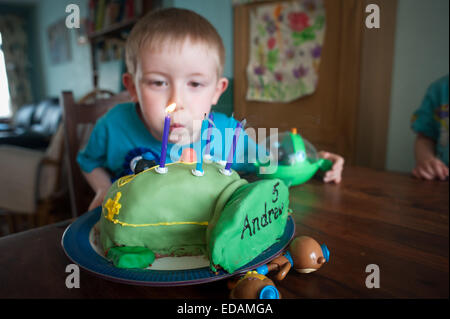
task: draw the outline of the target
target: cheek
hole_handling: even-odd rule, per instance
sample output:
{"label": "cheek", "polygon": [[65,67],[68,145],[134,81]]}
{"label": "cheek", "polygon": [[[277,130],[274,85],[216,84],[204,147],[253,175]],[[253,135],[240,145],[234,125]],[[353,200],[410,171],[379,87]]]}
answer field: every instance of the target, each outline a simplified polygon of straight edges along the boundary
{"label": "cheek", "polygon": [[164,120],[164,116],[156,106],[145,102],[146,101],[142,101],[140,104],[141,108],[141,112],[144,120],[148,127],[149,125],[152,130],[160,131],[160,125],[161,127]]}
{"label": "cheek", "polygon": [[159,96],[154,94],[150,91],[145,89],[142,86],[138,92],[139,102],[141,107],[141,111],[147,123],[157,123],[162,120],[163,120],[164,116],[164,111],[163,113],[164,108],[163,104],[158,97]]}

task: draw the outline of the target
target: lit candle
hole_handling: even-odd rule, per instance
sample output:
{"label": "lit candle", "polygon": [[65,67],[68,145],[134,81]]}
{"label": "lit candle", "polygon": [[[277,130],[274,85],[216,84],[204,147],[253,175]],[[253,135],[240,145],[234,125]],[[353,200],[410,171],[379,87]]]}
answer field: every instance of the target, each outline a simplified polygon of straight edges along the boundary
{"label": "lit candle", "polygon": [[[222,159],[217,162],[222,166],[225,167],[227,163],[226,156],[226,148],[227,144],[226,139],[226,135],[225,133],[225,137],[222,144],[222,150],[221,148],[222,154]],[[234,119],[234,113],[232,113],[231,118],[228,119],[227,129],[230,125],[231,127],[231,123]],[[222,172],[222,169],[221,170]]]}
{"label": "lit candle", "polygon": [[208,121],[206,118],[206,112],[204,118],[204,119],[202,122],[201,130],[200,135],[200,139],[199,143],[200,145],[200,149],[199,156],[197,156],[196,172],[192,172],[197,176],[202,176],[203,174],[202,164],[203,160],[202,152],[203,148],[203,139],[202,139],[204,131],[205,131]]}
{"label": "lit candle", "polygon": [[167,168],[165,166],[166,156],[167,150],[168,138],[170,127],[171,118],[170,117],[170,113],[174,111],[176,107],[176,103],[173,103],[168,106],[167,106],[165,110],[166,114],[164,125],[163,137],[162,141],[161,154],[159,167],[156,168],[157,172],[161,173],[165,173],[167,172]]}
{"label": "lit candle", "polygon": [[208,126],[207,139],[206,143],[205,158],[209,159],[211,158],[210,154],[210,150],[211,136],[212,130],[213,118],[214,118],[212,113],[210,113],[209,117]]}
{"label": "lit candle", "polygon": [[236,151],[237,142],[239,138],[240,132],[242,126],[240,122],[237,122],[234,135],[233,138],[233,144],[228,155],[228,158],[227,163],[224,170],[222,170],[220,171],[226,175],[231,175],[231,170],[230,170],[233,160],[234,155]]}

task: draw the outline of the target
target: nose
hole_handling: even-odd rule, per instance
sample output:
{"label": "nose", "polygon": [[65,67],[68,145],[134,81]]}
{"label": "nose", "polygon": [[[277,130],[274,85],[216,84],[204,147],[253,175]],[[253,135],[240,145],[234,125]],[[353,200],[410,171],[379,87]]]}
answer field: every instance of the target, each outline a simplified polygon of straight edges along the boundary
{"label": "nose", "polygon": [[174,103],[176,103],[176,107],[175,111],[184,109],[183,96],[181,88],[176,86],[177,85],[173,85],[171,90],[169,100],[169,104]]}

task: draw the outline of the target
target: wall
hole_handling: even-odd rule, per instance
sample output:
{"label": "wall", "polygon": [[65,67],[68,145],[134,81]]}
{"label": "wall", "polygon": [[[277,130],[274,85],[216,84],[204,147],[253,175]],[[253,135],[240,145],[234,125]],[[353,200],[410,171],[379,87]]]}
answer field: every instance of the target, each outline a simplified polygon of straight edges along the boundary
{"label": "wall", "polygon": [[76,99],[77,99],[92,90],[93,85],[92,81],[91,62],[89,45],[78,45],[76,38],[76,29],[69,29],[70,43],[72,56],[71,61],[58,64],[52,64],[50,58],[47,29],[51,25],[67,16],[65,9],[68,4],[73,3],[79,5],[81,18],[87,14],[87,0],[76,1],[74,0],[46,0],[39,2],[38,10],[37,14],[39,23],[39,40],[41,44],[40,48],[42,57],[42,64],[44,72],[45,86],[45,90],[46,96],[60,96],[62,90],[72,90]]}
{"label": "wall", "polygon": [[415,136],[410,127],[410,118],[415,109],[419,107],[428,86],[433,81],[449,72],[449,0],[434,0],[430,1],[416,0],[399,0],[398,4],[394,64],[392,81],[391,104],[386,162],[386,166],[388,170],[409,172],[415,166],[413,148]]}

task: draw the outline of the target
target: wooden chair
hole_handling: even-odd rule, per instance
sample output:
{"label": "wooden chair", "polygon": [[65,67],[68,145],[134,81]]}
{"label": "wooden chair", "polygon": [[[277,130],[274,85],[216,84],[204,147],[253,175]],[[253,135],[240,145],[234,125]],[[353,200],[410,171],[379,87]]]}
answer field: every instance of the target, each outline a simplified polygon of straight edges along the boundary
{"label": "wooden chair", "polygon": [[131,101],[130,95],[126,91],[107,98],[99,98],[100,95],[111,95],[111,92],[103,90],[97,90],[88,94],[77,103],[74,100],[73,93],[66,91],[62,93],[63,116],[65,131],[65,138],[68,161],[68,170],[69,188],[72,216],[75,217],[79,216],[87,211],[90,202],[92,201],[94,194],[91,188],[86,181],[76,160],[77,154],[87,140],[88,134],[97,120],[111,108],[120,103]]}

